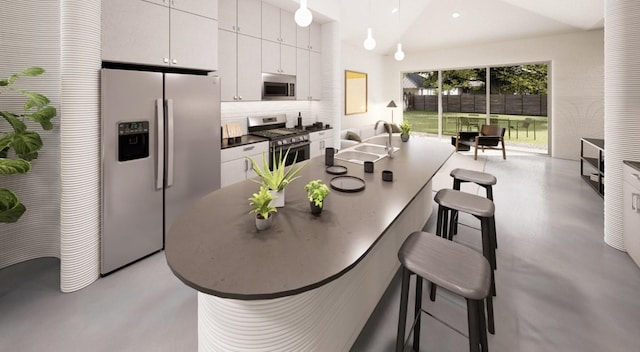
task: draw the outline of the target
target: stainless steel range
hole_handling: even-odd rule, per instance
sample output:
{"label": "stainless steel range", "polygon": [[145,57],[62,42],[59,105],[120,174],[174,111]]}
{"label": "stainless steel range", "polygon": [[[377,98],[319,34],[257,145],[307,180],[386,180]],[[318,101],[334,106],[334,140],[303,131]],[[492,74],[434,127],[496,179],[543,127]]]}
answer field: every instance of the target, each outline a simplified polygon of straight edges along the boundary
{"label": "stainless steel range", "polygon": [[270,168],[273,168],[273,159],[274,153],[278,156],[280,152],[285,153],[289,149],[289,153],[285,162],[285,166],[301,161],[309,159],[310,155],[310,149],[309,132],[301,129],[291,128],[286,128],[286,115],[282,114],[281,115],[261,116],[248,117],[248,133],[254,135],[269,139],[269,158]]}

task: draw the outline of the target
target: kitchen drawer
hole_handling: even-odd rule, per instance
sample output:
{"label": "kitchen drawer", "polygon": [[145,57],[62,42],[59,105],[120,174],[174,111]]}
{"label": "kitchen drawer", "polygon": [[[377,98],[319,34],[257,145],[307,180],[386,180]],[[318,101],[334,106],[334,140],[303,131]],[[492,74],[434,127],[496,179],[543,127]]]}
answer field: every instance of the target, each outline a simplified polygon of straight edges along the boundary
{"label": "kitchen drawer", "polygon": [[629,183],[630,185],[631,186],[637,189],[640,189],[640,171],[624,163],[623,168],[624,181]]}
{"label": "kitchen drawer", "polygon": [[260,154],[264,152],[268,152],[268,142],[262,142],[239,146],[238,147],[226,148],[221,150],[221,162],[224,162],[237,159],[244,158],[248,155],[253,155]]}
{"label": "kitchen drawer", "polygon": [[332,137],[333,130],[330,129],[328,130],[313,132],[309,133],[309,140],[311,141],[315,141],[330,138]]}

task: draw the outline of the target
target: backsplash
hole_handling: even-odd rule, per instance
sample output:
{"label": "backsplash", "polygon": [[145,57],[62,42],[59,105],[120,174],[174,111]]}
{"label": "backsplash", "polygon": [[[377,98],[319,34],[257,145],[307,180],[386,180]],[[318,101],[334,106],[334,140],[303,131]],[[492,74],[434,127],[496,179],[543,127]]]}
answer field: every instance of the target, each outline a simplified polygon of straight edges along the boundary
{"label": "backsplash", "polygon": [[247,116],[263,116],[273,114],[286,114],[287,118],[287,127],[294,127],[297,123],[298,112],[302,114],[302,121],[303,125],[309,125],[318,122],[333,124],[332,119],[327,116],[320,116],[321,107],[322,101],[258,101],[254,102],[241,102],[243,103],[233,102],[221,103],[221,120],[222,124],[229,123],[238,123],[242,126],[243,134],[247,134]]}

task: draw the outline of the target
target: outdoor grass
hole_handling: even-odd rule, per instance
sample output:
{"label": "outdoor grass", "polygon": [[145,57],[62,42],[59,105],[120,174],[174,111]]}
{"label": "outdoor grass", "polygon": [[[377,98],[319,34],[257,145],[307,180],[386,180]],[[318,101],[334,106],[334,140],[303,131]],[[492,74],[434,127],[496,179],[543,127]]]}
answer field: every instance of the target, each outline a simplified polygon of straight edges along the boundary
{"label": "outdoor grass", "polygon": [[[546,150],[548,145],[548,122],[547,117],[535,116],[513,115],[505,115],[491,114],[492,122],[506,128],[511,127],[505,133],[505,144],[510,145],[519,146]],[[412,131],[438,135],[438,116],[437,112],[416,111],[404,111],[403,117],[412,127]],[[485,114],[451,113],[443,113],[443,135],[448,136],[456,135],[457,131],[457,122],[461,116],[468,118],[469,126],[463,125],[460,127],[462,131],[477,131],[474,122],[481,126],[484,122]],[[521,125],[525,118],[531,118],[535,120],[535,139],[534,136],[534,126],[530,124],[528,133]],[[516,126],[518,126],[518,130],[516,134]]]}

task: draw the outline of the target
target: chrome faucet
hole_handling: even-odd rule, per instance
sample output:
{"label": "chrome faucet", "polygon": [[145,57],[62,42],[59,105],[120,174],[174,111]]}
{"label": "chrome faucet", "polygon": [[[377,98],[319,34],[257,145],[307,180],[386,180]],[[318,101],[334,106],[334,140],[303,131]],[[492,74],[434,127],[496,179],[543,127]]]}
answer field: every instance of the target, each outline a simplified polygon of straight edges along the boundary
{"label": "chrome faucet", "polygon": [[377,131],[379,124],[379,123],[383,123],[385,129],[388,133],[389,137],[387,142],[386,143],[386,148],[385,148],[389,157],[389,158],[393,158],[393,148],[391,142],[392,144],[392,131],[391,127],[389,123],[383,120],[378,120],[375,125],[374,130]]}

